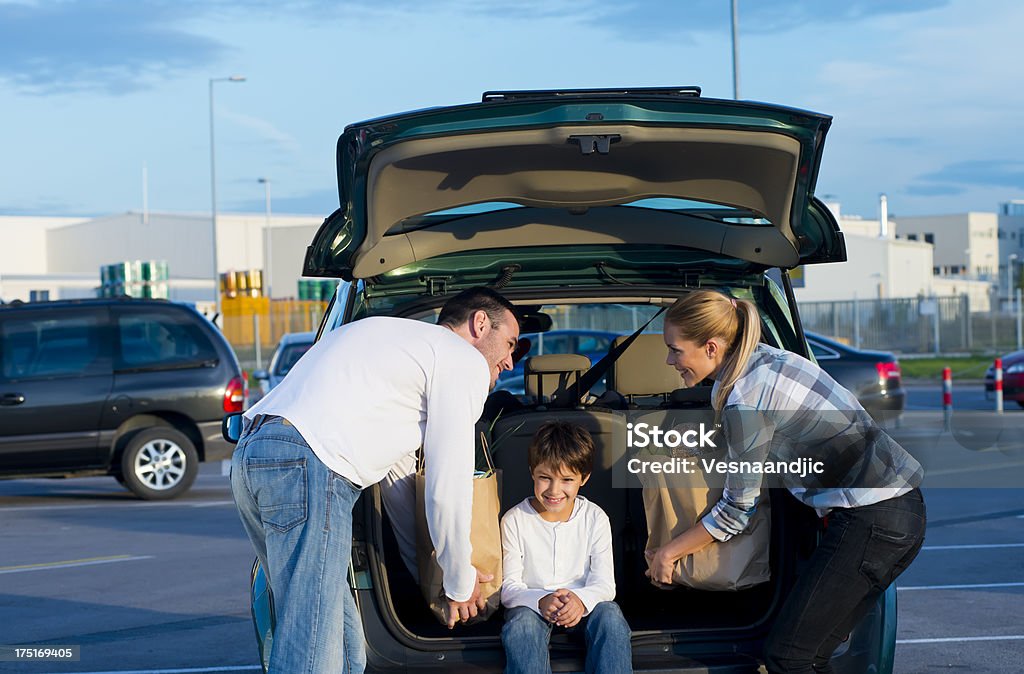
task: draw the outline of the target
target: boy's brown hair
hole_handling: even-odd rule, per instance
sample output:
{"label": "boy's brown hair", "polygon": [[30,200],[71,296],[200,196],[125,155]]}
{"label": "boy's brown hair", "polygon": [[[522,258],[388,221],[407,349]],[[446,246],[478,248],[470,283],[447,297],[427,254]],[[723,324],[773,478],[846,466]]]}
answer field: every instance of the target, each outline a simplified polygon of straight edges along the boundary
{"label": "boy's brown hair", "polygon": [[594,442],[589,432],[581,426],[563,421],[548,421],[539,427],[532,439],[528,451],[528,461],[531,474],[540,464],[546,464],[556,469],[566,468],[571,471],[578,473],[585,478],[592,473],[595,451]]}

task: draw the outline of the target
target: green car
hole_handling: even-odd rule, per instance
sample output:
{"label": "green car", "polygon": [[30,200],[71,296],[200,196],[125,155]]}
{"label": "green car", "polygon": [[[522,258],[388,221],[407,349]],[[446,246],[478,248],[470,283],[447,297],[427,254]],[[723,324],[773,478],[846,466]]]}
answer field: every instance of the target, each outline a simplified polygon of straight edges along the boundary
{"label": "green car", "polygon": [[[450,294],[478,284],[497,288],[523,311],[523,332],[582,329],[629,334],[679,297],[696,288],[715,288],[758,304],[767,342],[809,356],[787,271],[801,265],[846,261],[846,248],[835,218],[813,194],[830,116],[774,105],[701,98],[699,87],[649,89],[487,92],[479,103],[408,112],[350,125],[337,146],[340,208],[325,221],[307,250],[303,275],[342,279],[320,333],[371,315],[403,316],[431,321]],[[613,488],[609,474],[619,457],[603,434],[624,414],[588,401],[561,412],[589,425],[600,449],[598,467],[582,493],[605,509],[614,529],[617,599],[632,629],[633,662],[637,672],[749,672],[756,669],[765,637],[786,593],[820,537],[820,520],[784,492],[772,493],[771,580],[741,591],[657,590],[643,577],[646,530],[640,490]],[[431,615],[403,561],[377,486],[366,490],[355,508],[352,564],[349,574],[367,639],[368,671],[502,671],[501,613],[482,623],[449,631]],[[612,367],[605,383],[634,409],[671,406],[680,381],[666,374],[664,343],[658,338],[637,340]],[[893,586],[835,653],[835,670],[849,674],[892,672],[896,626],[896,594]],[[503,511],[530,493],[522,424],[511,428],[494,459],[503,472]],[[274,626],[272,591],[257,564],[252,577],[253,618],[265,663]],[[583,670],[583,643],[571,636],[555,634],[550,645],[555,671]],[[544,416],[546,397],[531,387],[527,362],[526,408],[517,412],[519,420]],[[699,394],[685,404],[710,406]]]}

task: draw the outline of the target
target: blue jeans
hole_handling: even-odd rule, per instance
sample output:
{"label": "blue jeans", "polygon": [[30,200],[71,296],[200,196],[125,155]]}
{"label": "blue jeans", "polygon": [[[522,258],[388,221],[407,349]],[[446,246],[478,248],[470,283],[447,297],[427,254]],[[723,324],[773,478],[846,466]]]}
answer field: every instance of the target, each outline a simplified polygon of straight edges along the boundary
{"label": "blue jeans", "polygon": [[[585,633],[586,649],[585,674],[628,674],[632,672],[631,631],[618,605],[613,602],[600,602],[586,618],[570,630],[583,629]],[[506,665],[505,674],[551,674],[549,641],[553,626],[532,609],[520,606],[505,610],[505,623],[502,630],[502,640],[506,655]]]}
{"label": "blue jeans", "polygon": [[269,674],[343,674],[364,672],[366,662],[362,626],[347,579],[352,539],[352,509],[361,492],[351,482],[327,468],[315,455],[297,430],[278,416],[260,416],[246,429],[233,455],[231,470],[231,488],[242,522],[268,578],[272,590],[276,621],[269,661]]}
{"label": "blue jeans", "polygon": [[866,506],[833,510],[829,515],[827,529],[804,570],[787,597],[775,621],[766,645],[766,670],[772,674],[792,673],[826,674],[834,671],[830,662],[832,654],[894,580],[910,565],[923,544],[926,520],[926,509],[920,490],[916,489],[905,495]]}

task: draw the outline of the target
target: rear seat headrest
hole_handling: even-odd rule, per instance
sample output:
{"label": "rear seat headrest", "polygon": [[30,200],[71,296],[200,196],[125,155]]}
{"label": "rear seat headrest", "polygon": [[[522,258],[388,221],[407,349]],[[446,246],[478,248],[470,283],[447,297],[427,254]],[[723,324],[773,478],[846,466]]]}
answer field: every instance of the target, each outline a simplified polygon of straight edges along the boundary
{"label": "rear seat headrest", "polygon": [[[667,394],[684,385],[679,373],[671,366],[666,363],[667,349],[662,333],[646,333],[638,335],[634,342],[626,349],[612,365],[608,384],[610,388],[625,396],[646,396]],[[614,340],[611,349],[617,346],[629,336],[620,336]]]}
{"label": "rear seat headrest", "polygon": [[542,402],[542,399],[549,399],[558,391],[574,384],[581,375],[590,368],[590,360],[585,356],[577,354],[546,354],[529,357],[524,364],[524,390],[526,395]]}
{"label": "rear seat headrest", "polygon": [[578,371],[586,371],[591,365],[589,358],[583,355],[575,354],[544,354],[528,358],[524,364],[525,372],[536,374]]}

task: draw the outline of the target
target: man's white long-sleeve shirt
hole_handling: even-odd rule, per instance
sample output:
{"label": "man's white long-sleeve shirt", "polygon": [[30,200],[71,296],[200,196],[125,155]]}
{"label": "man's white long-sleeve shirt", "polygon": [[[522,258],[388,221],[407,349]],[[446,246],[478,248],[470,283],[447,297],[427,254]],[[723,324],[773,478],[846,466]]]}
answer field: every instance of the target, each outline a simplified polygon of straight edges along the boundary
{"label": "man's white long-sleeve shirt", "polygon": [[577,495],[569,521],[550,522],[543,519],[532,506],[529,497],[509,510],[501,520],[503,555],[503,581],[501,589],[501,602],[507,608],[525,606],[539,613],[538,600],[560,588],[570,589],[581,599],[588,615],[599,602],[614,600],[615,588],[611,530],[608,517],[601,508]]}
{"label": "man's white long-sleeve shirt", "polygon": [[467,341],[446,327],[414,320],[389,317],[371,317],[353,322],[324,335],[295,365],[281,383],[244,415],[249,418],[266,413],[289,419],[325,466],[363,488],[381,481],[393,466],[424,446],[426,476],[426,516],[449,599],[467,601],[478,582],[471,561],[470,533],[474,463],[474,425],[480,416],[490,385],[490,369],[483,355]]}

